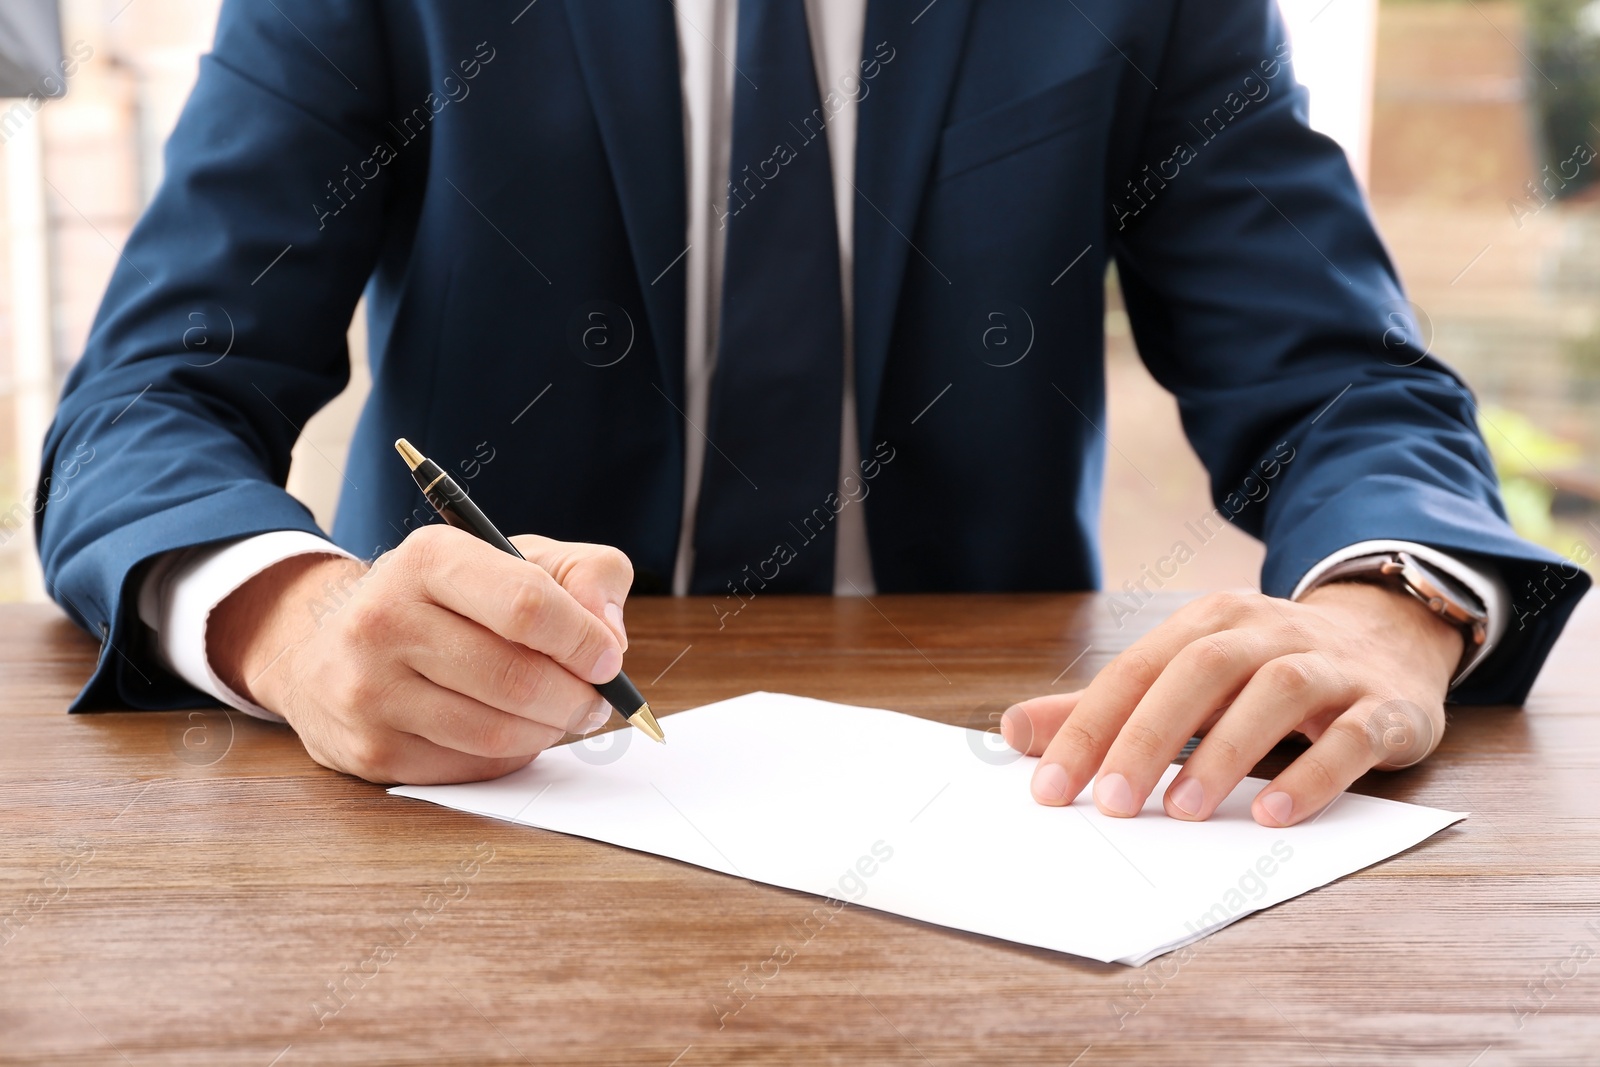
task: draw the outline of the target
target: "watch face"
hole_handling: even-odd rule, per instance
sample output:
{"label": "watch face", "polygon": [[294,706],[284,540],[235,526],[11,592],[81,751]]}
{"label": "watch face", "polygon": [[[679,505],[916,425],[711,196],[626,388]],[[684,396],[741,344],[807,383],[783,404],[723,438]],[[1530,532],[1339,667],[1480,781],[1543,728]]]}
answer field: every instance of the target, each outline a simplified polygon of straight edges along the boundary
{"label": "watch face", "polygon": [[1463,609],[1466,614],[1476,617],[1484,615],[1484,608],[1478,596],[1455,578],[1426,564],[1408,553],[1402,552],[1397,554],[1404,567],[1402,574],[1415,591],[1430,599],[1436,596]]}

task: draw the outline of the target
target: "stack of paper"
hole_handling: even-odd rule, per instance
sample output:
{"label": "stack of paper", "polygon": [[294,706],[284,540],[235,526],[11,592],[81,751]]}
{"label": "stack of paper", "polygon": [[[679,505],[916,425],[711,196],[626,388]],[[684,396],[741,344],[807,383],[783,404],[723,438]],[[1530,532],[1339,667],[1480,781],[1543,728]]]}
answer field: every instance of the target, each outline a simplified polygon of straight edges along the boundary
{"label": "stack of paper", "polygon": [[526,768],[496,781],[456,786],[396,787],[395,794],[673,858],[721,872],[955,928],[1104,961],[1139,965],[1240,918],[1393,856],[1466,815],[1346,793],[1314,820],[1285,830],[1260,826],[1249,816],[1250,802],[1265,782],[1248,778],[1204,824],[1167,818],[1159,799],[1178,767],[1172,767],[1136,819],[1106,818],[1094,808],[1088,789],[1068,808],[1047,808],[1033,802],[1028,786],[1036,760],[997,747],[994,736],[891,712],[779,694],[754,693],[670,716],[663,723],[669,744],[658,745],[629,729],[549,751]]}

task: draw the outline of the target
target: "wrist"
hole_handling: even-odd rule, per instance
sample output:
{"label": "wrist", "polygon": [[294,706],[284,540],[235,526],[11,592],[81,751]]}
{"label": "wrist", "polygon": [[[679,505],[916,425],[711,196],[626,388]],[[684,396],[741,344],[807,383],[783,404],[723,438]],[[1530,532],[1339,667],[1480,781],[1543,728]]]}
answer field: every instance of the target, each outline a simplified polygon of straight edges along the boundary
{"label": "wrist", "polygon": [[1350,580],[1330,582],[1316,587],[1301,595],[1300,602],[1323,608],[1352,613],[1369,625],[1375,624],[1385,639],[1401,642],[1421,657],[1421,664],[1442,679],[1443,688],[1447,690],[1464,656],[1467,640],[1460,626],[1442,617],[1404,591],[1376,583]]}
{"label": "wrist", "polygon": [[206,656],[214,673],[236,694],[276,712],[271,668],[291,649],[318,631],[324,619],[352,596],[369,566],[363,562],[339,556],[312,553],[295,556],[271,565],[235,589],[212,610],[205,625]]}

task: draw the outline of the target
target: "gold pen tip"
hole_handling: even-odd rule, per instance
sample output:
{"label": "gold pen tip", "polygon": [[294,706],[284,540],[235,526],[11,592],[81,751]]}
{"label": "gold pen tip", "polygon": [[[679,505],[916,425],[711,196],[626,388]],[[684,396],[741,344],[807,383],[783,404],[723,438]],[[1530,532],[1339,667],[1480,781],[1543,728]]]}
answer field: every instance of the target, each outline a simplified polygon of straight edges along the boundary
{"label": "gold pen tip", "polygon": [[628,717],[629,722],[657,742],[664,744],[664,735],[647,702],[642,705],[633,715]]}
{"label": "gold pen tip", "polygon": [[409,443],[404,437],[395,440],[395,448],[408,465],[411,470],[416,470],[424,461],[425,457]]}

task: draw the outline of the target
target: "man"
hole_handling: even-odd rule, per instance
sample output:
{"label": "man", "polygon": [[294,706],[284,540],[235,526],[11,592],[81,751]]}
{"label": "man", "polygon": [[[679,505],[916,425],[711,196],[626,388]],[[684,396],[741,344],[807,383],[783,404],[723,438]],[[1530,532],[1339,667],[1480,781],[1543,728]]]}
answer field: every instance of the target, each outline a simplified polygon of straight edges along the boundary
{"label": "man", "polygon": [[[1080,693],[1028,701],[1006,713],[1006,737],[1042,758],[1032,784],[1037,801],[1066,804],[1091,780],[1102,811],[1133,815],[1191,733],[1210,730],[1163,798],[1169,816],[1204,820],[1274,742],[1298,730],[1314,743],[1254,801],[1257,820],[1283,826],[1308,818],[1369,767],[1415,763],[1439,743],[1446,691],[1463,701],[1520,701],[1587,579],[1567,579],[1541,610],[1515,610],[1511,594],[1561,562],[1509,531],[1466,387],[1409,336],[1402,294],[1339,148],[1308,129],[1282,26],[1268,0],[1066,4],[1009,0],[541,0],[231,0],[171,145],[166,180],[129,243],[48,441],[41,551],[57,599],[104,642],[100,665],[75,707],[182,707],[213,697],[291,723],[320,763],[379,781],[431,782],[497,776],[605,717],[589,683],[611,676],[628,644],[621,610],[629,591],[709,594],[721,620],[776,592],[1087,589],[1099,580],[1093,531],[1103,463],[1102,272],[1114,257],[1143,358],[1178,400],[1224,516],[1268,543],[1261,595],[1204,597],[1134,644]],[[347,381],[344,328],[366,290],[375,381],[349,456],[332,546],[282,487],[297,429]],[[449,465],[502,527],[521,532],[526,564],[434,523],[388,447],[404,434]],[[63,493],[59,466],[82,444],[94,450]]]}

